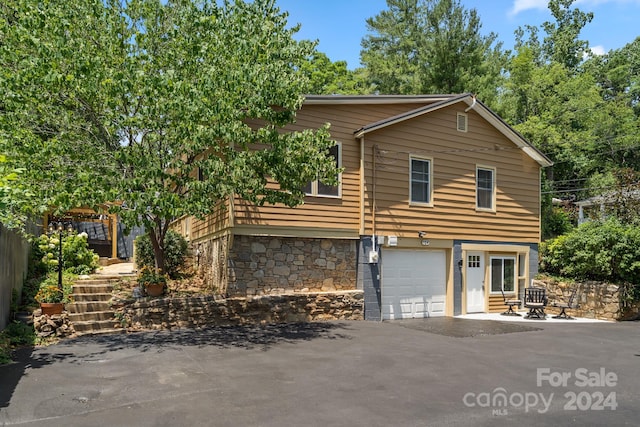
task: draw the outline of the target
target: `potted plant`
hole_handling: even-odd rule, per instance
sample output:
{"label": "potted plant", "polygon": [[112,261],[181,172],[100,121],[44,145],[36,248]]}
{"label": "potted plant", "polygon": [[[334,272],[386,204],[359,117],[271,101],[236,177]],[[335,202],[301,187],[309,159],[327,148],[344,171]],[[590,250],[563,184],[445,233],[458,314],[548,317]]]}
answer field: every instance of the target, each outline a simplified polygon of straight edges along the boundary
{"label": "potted plant", "polygon": [[60,289],[57,283],[57,278],[53,276],[47,276],[41,284],[37,293],[35,299],[39,304],[43,314],[51,315],[56,314],[60,314],[64,309],[64,304],[72,302],[71,294],[72,290],[72,286],[68,279],[63,281],[62,289]]}
{"label": "potted plant", "polygon": [[143,266],[140,270],[137,277],[137,283],[140,289],[150,296],[161,296],[164,292],[167,280],[165,275],[158,271],[147,266]]}

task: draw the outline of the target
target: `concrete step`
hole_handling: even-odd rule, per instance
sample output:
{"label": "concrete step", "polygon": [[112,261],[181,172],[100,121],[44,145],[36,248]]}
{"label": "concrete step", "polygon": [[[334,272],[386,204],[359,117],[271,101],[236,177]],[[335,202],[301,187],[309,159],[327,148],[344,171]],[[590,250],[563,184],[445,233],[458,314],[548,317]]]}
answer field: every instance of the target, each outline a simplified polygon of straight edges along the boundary
{"label": "concrete step", "polygon": [[113,284],[91,284],[77,283],[72,286],[72,294],[80,294],[101,293],[111,293],[113,290]]}
{"label": "concrete step", "polygon": [[77,313],[69,313],[69,317],[70,321],[74,323],[79,322],[91,322],[107,320],[113,320],[115,311],[110,310],[104,311],[97,311]]}
{"label": "concrete step", "polygon": [[98,277],[92,276],[91,278],[87,279],[82,279],[76,280],[75,284],[78,285],[91,285],[112,284],[117,283],[120,278],[119,277],[115,278],[109,277]]}
{"label": "concrete step", "polygon": [[77,301],[73,303],[66,304],[66,309],[71,313],[79,313],[92,312],[107,311],[110,309],[110,305],[108,301],[85,301],[79,302]]}
{"label": "concrete step", "polygon": [[99,335],[124,333],[128,332],[122,328],[104,328],[106,329],[89,330],[81,332],[76,331],[76,336],[91,335]]}
{"label": "concrete step", "polygon": [[112,320],[92,321],[86,321],[74,322],[72,323],[75,331],[79,334],[93,333],[97,331],[102,331],[106,330],[115,329],[113,326],[117,324],[117,320],[113,319]]}
{"label": "concrete step", "polygon": [[79,294],[74,293],[71,296],[75,302],[102,302],[109,301],[112,297],[112,293],[83,293]]}

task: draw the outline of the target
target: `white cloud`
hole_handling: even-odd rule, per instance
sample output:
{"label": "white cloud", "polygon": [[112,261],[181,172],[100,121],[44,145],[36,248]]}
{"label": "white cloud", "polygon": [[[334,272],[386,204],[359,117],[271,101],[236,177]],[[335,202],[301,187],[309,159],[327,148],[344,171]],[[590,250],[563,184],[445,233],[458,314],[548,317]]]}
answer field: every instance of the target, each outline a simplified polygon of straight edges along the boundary
{"label": "white cloud", "polygon": [[536,9],[543,10],[547,9],[548,4],[548,0],[515,0],[512,8],[509,13],[512,17],[523,11],[531,9]]}
{"label": "white cloud", "polygon": [[[512,9],[508,12],[510,16],[514,16],[521,12],[531,9],[546,10],[548,7],[549,0],[514,0]],[[609,3],[619,3],[624,4],[629,3],[634,4],[640,4],[640,0],[576,0],[573,6],[588,5],[594,6]]]}
{"label": "white cloud", "polygon": [[605,48],[601,45],[596,45],[598,46],[592,46],[590,47],[591,53],[597,56],[601,56],[606,54],[606,52]]}

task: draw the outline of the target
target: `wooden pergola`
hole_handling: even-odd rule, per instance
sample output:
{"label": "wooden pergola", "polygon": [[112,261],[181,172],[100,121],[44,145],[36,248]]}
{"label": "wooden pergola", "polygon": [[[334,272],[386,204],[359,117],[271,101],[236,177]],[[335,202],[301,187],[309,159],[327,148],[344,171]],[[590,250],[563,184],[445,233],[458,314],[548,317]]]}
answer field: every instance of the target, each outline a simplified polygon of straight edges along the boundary
{"label": "wooden pergola", "polygon": [[62,215],[56,216],[49,213],[44,216],[43,223],[43,232],[46,233],[50,222],[70,222],[94,222],[106,225],[106,229],[108,230],[108,240],[111,244],[110,258],[114,259],[118,258],[118,217],[116,214],[102,213],[89,208],[74,208]]}

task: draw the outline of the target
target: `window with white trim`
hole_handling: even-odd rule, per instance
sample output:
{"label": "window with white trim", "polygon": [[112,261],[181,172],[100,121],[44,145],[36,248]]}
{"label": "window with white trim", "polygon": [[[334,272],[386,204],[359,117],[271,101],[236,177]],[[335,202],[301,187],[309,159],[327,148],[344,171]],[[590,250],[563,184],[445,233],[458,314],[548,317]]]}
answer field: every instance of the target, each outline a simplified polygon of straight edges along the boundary
{"label": "window with white trim", "polygon": [[[310,196],[325,197],[341,197],[341,173],[338,176],[338,185],[334,186],[328,185],[319,180],[309,182],[303,189],[306,195]],[[336,168],[341,168],[341,143],[337,143],[329,149],[327,155],[334,158]]]}
{"label": "window with white trim", "polygon": [[513,293],[515,289],[516,271],[516,259],[512,256],[492,256],[490,259],[491,270],[490,274],[491,280],[491,293],[499,293],[502,291],[506,293]]}
{"label": "window with white trim", "polygon": [[432,163],[431,159],[421,158],[410,156],[410,202],[413,203],[430,205],[432,202]]}
{"label": "window with white trim", "polygon": [[477,209],[495,211],[495,169],[484,167],[476,167],[476,195]]}

